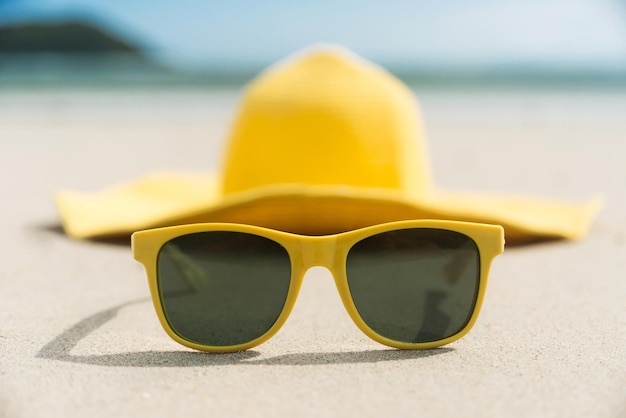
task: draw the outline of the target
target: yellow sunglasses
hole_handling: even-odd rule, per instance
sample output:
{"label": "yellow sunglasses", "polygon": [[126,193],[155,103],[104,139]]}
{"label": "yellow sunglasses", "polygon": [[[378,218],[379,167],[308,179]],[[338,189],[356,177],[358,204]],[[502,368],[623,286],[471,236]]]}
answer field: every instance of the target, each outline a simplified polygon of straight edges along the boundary
{"label": "yellow sunglasses", "polygon": [[504,232],[501,226],[440,220],[413,220],[382,224],[332,235],[305,236],[250,225],[218,223],[184,225],[135,232],[132,237],[133,256],[145,266],[154,306],[163,328],[175,341],[194,349],[211,352],[228,352],[245,350],[265,342],[276,333],[285,322],[294,305],[306,271],[312,266],[323,266],[331,271],[344,306],[357,327],[376,342],[402,349],[427,349],[447,344],[464,336],[475,323],[484,297],[491,261],[504,250]]}

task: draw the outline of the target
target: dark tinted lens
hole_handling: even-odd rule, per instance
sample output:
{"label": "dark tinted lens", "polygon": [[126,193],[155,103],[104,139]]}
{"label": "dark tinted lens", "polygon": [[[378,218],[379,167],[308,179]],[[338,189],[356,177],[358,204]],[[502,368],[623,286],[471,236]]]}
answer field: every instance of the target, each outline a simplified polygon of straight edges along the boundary
{"label": "dark tinted lens", "polygon": [[248,342],[262,335],[275,323],[285,303],[290,283],[291,267],[288,253],[282,245],[263,237],[239,232],[217,231],[190,234],[172,239],[161,248],[157,262],[157,277],[162,306],[171,328],[184,339],[201,344],[220,346],[234,345]]}
{"label": "dark tinted lens", "polygon": [[406,229],[382,233],[365,239],[355,244],[348,253],[346,269],[349,288],[358,312],[366,324],[380,335],[396,341],[416,343],[440,340],[453,335],[462,330],[471,317],[477,297],[480,273],[479,253],[476,245],[472,239],[457,232],[435,229]]}

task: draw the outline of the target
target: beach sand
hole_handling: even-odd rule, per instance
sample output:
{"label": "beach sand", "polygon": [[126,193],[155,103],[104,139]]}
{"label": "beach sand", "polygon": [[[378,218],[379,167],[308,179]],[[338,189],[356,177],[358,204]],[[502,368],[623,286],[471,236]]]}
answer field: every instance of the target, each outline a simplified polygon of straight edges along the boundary
{"label": "beach sand", "polygon": [[478,323],[466,337],[444,348],[425,351],[397,351],[372,342],[354,326],[343,309],[329,273],[320,267],[309,271],[292,316],[280,332],[267,343],[243,353],[215,355],[194,352],[172,342],[161,329],[151,304],[145,275],[125,242],[87,242],[68,239],[59,227],[52,194],[60,188],[95,190],[157,169],[215,170],[220,166],[221,151],[239,98],[236,91],[155,91],[0,91],[0,155],[2,202],[0,290],[0,417],[118,417],[229,416],[354,417],[387,416],[626,417],[626,93],[588,92],[423,91],[421,96],[436,186],[447,189],[501,191],[582,201],[602,193],[608,203],[584,241],[560,241],[508,249],[494,263],[485,301]]}

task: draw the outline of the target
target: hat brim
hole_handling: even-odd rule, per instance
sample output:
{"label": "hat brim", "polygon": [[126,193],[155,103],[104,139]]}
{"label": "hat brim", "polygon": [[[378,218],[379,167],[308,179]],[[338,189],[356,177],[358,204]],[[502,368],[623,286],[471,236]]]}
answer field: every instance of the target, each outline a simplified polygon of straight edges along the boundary
{"label": "hat brim", "polygon": [[56,202],[65,231],[68,235],[78,238],[92,238],[128,235],[137,230],[197,222],[229,222],[249,224],[309,235],[331,234],[375,224],[406,219],[445,219],[496,224],[504,226],[507,242],[514,243],[559,238],[578,239],[587,233],[593,219],[602,206],[600,197],[581,204],[518,196],[493,195],[482,193],[458,193],[433,190],[412,196],[396,190],[336,186],[291,184],[269,185],[225,196],[221,195],[217,177],[211,174],[197,175],[178,173],[162,173],[93,193],[62,191],[57,195]]}

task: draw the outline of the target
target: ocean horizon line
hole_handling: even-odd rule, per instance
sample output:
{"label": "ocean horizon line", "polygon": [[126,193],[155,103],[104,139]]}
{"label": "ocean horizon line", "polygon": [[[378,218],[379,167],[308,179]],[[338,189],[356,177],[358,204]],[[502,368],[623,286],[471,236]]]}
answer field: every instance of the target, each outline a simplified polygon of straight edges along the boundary
{"label": "ocean horizon line", "polygon": [[[229,88],[243,86],[266,68],[268,64],[264,62],[214,62],[191,69],[144,57],[117,55],[84,55],[70,56],[54,54],[20,55],[0,54],[0,88],[17,87],[99,87],[187,87],[196,86]],[[626,90],[626,70],[618,66],[614,67],[546,66],[527,64],[513,64],[462,66],[427,62],[416,63],[398,62],[382,66],[410,86],[469,88],[501,87],[552,88],[604,88]]]}

